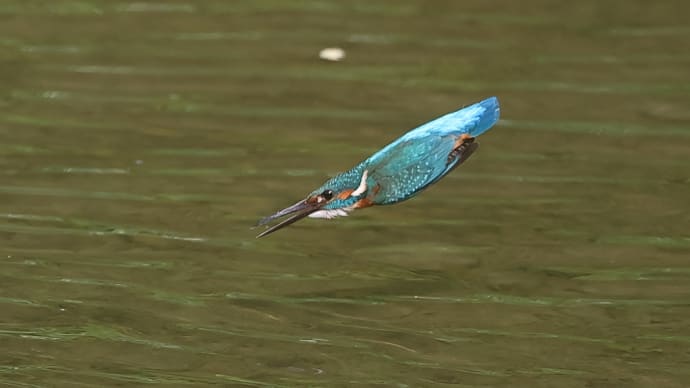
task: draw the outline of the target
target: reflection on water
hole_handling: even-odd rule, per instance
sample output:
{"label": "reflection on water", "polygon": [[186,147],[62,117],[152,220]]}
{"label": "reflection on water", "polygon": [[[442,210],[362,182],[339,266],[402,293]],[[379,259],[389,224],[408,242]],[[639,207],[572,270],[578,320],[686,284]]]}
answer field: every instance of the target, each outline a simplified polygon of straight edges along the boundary
{"label": "reflection on water", "polygon": [[[1,382],[9,386],[189,384],[264,386],[479,386],[687,386],[690,257],[688,160],[690,80],[687,72],[690,35],[682,2],[617,5],[592,1],[555,5],[550,3],[422,2],[251,1],[151,2],[58,1],[38,7],[12,0],[1,4],[0,75],[4,87],[0,93],[0,300]],[[261,216],[296,199],[420,123],[493,94],[501,99],[503,120],[481,139],[482,146],[473,159],[417,198],[396,206],[367,209],[334,221],[307,220],[260,241],[249,227]],[[337,64],[318,59],[321,48],[343,46],[348,56]]]}

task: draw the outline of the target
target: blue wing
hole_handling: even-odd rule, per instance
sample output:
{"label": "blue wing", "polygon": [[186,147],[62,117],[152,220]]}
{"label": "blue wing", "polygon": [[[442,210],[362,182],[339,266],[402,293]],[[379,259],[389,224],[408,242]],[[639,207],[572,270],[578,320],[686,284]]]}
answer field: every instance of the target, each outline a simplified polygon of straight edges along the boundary
{"label": "blue wing", "polygon": [[424,124],[402,136],[399,140],[406,140],[435,134],[440,135],[451,134],[455,135],[468,134],[474,138],[482,134],[492,127],[499,120],[500,110],[497,97],[491,97],[484,100],[454,112],[450,113]]}
{"label": "blue wing", "polygon": [[441,117],[412,130],[367,159],[364,164],[369,171],[369,180],[380,186],[382,190],[375,196],[374,201],[378,204],[392,204],[408,198],[440,179],[470,155],[477,147],[476,143],[464,149],[454,157],[449,157],[455,148],[458,137],[465,133],[475,137],[487,131],[498,120],[500,111],[498,101],[494,96],[485,100]]}

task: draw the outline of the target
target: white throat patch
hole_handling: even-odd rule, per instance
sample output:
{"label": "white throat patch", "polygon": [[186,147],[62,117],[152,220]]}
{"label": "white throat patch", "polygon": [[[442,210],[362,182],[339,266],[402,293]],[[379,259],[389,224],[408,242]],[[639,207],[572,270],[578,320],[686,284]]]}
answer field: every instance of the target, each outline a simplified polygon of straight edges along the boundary
{"label": "white throat patch", "polygon": [[340,216],[347,216],[348,212],[352,210],[352,208],[342,208],[340,209],[335,209],[319,210],[312,213],[307,217],[314,218],[318,218],[331,219]]}

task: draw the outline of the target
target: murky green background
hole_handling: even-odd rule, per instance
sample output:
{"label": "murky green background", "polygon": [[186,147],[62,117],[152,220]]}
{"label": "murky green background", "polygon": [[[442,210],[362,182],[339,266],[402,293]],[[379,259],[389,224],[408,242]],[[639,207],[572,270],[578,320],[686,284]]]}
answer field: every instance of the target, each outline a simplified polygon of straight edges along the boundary
{"label": "murky green background", "polygon": [[[2,0],[0,10],[0,385],[13,387],[194,385],[299,386],[365,386],[684,387],[690,385],[690,36],[686,1],[404,1],[364,0],[52,1]],[[250,227],[259,218],[295,202],[336,172],[345,170],[414,126],[493,94],[502,102],[502,122],[481,138],[482,148],[469,162],[414,200],[395,206],[368,209],[338,221],[306,220],[259,241]],[[318,60],[319,49],[331,46],[345,47],[348,57],[338,64]]]}

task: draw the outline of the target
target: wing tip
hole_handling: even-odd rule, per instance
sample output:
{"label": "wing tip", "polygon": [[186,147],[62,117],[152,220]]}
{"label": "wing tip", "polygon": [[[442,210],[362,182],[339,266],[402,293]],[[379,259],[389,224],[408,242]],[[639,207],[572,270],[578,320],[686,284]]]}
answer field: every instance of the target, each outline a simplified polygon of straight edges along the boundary
{"label": "wing tip", "polygon": [[498,98],[494,96],[492,96],[475,104],[476,107],[480,107],[484,110],[480,114],[479,120],[475,126],[470,132],[470,135],[474,136],[478,136],[489,130],[500,118],[500,106]]}

